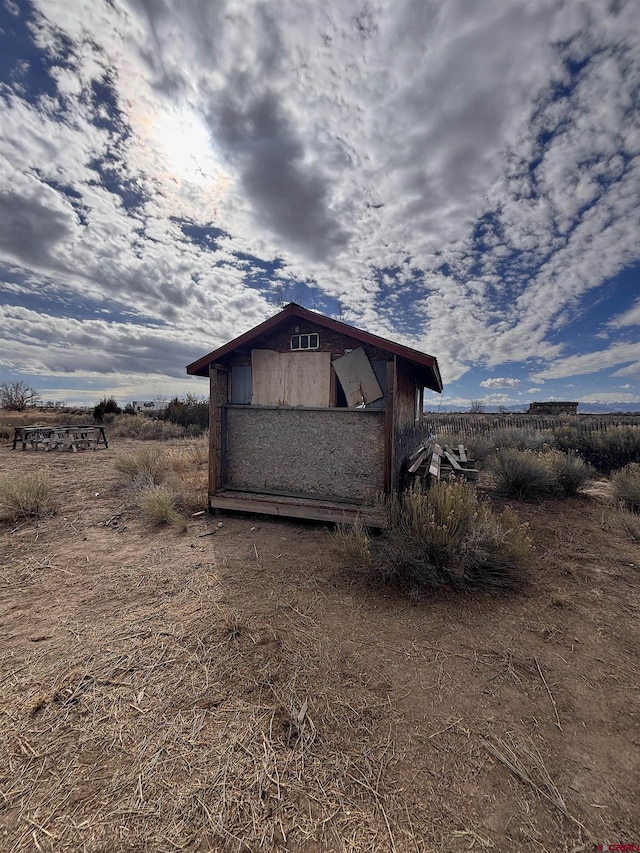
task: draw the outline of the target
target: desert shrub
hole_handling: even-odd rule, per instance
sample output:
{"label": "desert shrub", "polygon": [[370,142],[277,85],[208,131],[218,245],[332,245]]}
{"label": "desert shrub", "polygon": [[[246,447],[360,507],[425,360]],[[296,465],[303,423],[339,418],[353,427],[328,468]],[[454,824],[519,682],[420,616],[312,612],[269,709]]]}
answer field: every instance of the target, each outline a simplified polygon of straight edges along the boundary
{"label": "desert shrub", "polygon": [[202,454],[198,442],[194,440],[179,446],[162,449],[143,447],[138,450],[121,454],[115,461],[116,470],[120,473],[123,483],[134,497],[134,502],[153,520],[159,522],[178,523],[178,517],[175,512],[184,520],[180,512],[197,510],[206,506],[207,494],[207,468],[200,461]]}
{"label": "desert shrub", "polygon": [[556,478],[550,464],[544,455],[527,450],[522,451],[511,448],[502,448],[496,452],[490,461],[490,467],[496,482],[496,490],[503,495],[521,500],[533,501],[552,496],[559,491]]}
{"label": "desert shrub", "polygon": [[623,509],[620,509],[617,516],[618,520],[618,524],[626,537],[633,542],[640,542],[640,516],[634,513],[631,513]]}
{"label": "desert shrub", "polygon": [[138,450],[121,454],[115,460],[115,468],[121,474],[124,481],[131,484],[137,484],[141,487],[145,485],[158,485],[168,480],[174,471],[171,461],[166,453],[159,452],[154,448],[143,448]]}
{"label": "desert shrub", "polygon": [[183,514],[178,510],[179,496],[173,484],[165,483],[149,485],[139,491],[137,503],[147,518],[156,525],[167,524],[174,524],[186,530],[186,520]]}
{"label": "desert shrub", "polygon": [[94,407],[93,414],[95,420],[100,422],[104,421],[105,415],[118,415],[122,411],[114,397],[112,396],[108,398],[104,398]]}
{"label": "desert shrub", "polygon": [[176,424],[170,422],[154,419],[142,414],[132,415],[123,414],[115,418],[110,428],[109,433],[111,437],[128,438],[143,440],[166,440],[184,437],[185,429]]}
{"label": "desert shrub", "polygon": [[640,427],[629,425],[622,425],[603,430],[585,430],[570,426],[555,430],[557,448],[564,451],[574,451],[584,458],[591,465],[603,473],[609,473],[630,464],[640,462]]}
{"label": "desert shrub", "polygon": [[353,524],[339,525],[333,537],[334,550],[340,555],[341,562],[352,568],[359,569],[368,568],[371,563],[370,545],[371,541],[368,532],[361,519],[357,518]]}
{"label": "desert shrub", "polygon": [[10,521],[40,516],[51,512],[52,506],[49,482],[46,472],[42,471],[34,475],[27,475],[20,477],[0,477],[0,517]]}
{"label": "desert shrub", "polygon": [[632,463],[617,471],[611,477],[614,497],[618,503],[622,504],[624,508],[634,513],[640,513],[640,463]]}
{"label": "desert shrub", "polygon": [[159,415],[161,419],[183,427],[188,434],[196,435],[208,429],[209,419],[209,404],[190,394],[183,399],[173,398]]}
{"label": "desert shrub", "polygon": [[595,474],[595,469],[574,452],[570,451],[566,453],[555,451],[547,454],[546,459],[554,476],[559,493],[566,497],[576,494]]}
{"label": "desert shrub", "polygon": [[366,571],[369,576],[412,590],[447,586],[456,589],[490,589],[515,587],[520,581],[518,571],[530,550],[530,541],[524,528],[509,508],[497,516],[485,501],[481,501],[471,486],[464,482],[434,483],[428,493],[414,487],[391,504],[389,515],[389,528],[375,539],[371,539],[363,527],[344,528],[334,537],[334,545],[341,561],[350,567]]}
{"label": "desert shrub", "polygon": [[8,421],[0,417],[0,440],[7,441],[13,437],[14,431],[12,424]]}
{"label": "desert shrub", "polygon": [[552,430],[540,430],[532,428],[507,427],[492,430],[486,435],[495,449],[508,448],[523,450],[539,451],[555,444],[555,437]]}

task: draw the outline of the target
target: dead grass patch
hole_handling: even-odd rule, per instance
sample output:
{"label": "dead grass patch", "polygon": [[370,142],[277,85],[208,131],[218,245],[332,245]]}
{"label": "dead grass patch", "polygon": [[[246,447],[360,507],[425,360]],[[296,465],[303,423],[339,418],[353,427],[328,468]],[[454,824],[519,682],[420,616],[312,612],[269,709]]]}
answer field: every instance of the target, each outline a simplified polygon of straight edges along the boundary
{"label": "dead grass patch", "polygon": [[[360,690],[346,692],[340,680],[325,672],[323,650],[302,630],[276,637],[269,625],[242,622],[238,614],[224,613],[201,597],[197,615],[170,624],[148,609],[129,614],[128,624],[121,621],[115,634],[98,630],[56,663],[23,666],[5,683],[4,698],[14,710],[0,719],[0,778],[5,816],[0,835],[15,853],[40,849],[48,851],[150,849],[232,850],[281,849],[403,850],[427,843],[416,810],[410,818],[403,793],[387,781],[396,757],[393,727],[376,726],[382,710]],[[183,593],[182,605],[193,600],[194,587]]]}
{"label": "dead grass patch", "polygon": [[48,473],[43,470],[34,474],[14,477],[0,477],[0,517],[13,522],[52,513],[52,503]]}

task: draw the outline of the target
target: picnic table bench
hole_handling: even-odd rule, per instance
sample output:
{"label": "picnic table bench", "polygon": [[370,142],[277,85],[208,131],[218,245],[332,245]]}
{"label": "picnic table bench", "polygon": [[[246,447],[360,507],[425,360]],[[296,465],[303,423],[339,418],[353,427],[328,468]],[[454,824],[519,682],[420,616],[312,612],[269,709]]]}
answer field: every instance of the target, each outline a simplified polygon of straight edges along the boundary
{"label": "picnic table bench", "polygon": [[13,450],[21,443],[21,449],[26,451],[27,447],[37,450],[39,446],[48,451],[54,449],[64,449],[74,452],[90,448],[97,449],[99,445],[108,446],[104,427],[91,425],[63,425],[59,426],[19,426],[14,428]]}

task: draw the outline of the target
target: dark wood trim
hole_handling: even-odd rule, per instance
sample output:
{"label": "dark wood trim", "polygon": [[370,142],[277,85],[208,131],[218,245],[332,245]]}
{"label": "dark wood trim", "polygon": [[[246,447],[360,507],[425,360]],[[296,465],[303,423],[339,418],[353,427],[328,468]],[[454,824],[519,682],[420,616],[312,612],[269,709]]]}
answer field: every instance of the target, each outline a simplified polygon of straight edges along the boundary
{"label": "dark wood trim", "polygon": [[397,371],[396,366],[396,359],[394,355],[393,360],[387,362],[386,383],[385,415],[384,438],[384,491],[385,495],[390,495],[392,491],[393,461],[395,443],[394,439],[395,419],[395,404]]}
{"label": "dark wood trim", "polygon": [[218,489],[218,424],[219,410],[217,406],[218,388],[218,372],[216,367],[211,365],[209,369],[210,390],[209,405],[209,459],[208,482],[208,490],[210,496],[216,493]]}
{"label": "dark wood trim", "polygon": [[436,358],[429,355],[325,316],[308,310],[294,303],[291,303],[281,311],[257,326],[187,366],[187,374],[207,376],[210,363],[218,361],[237,349],[250,343],[256,338],[271,330],[292,317],[296,317],[343,334],[363,343],[378,347],[396,356],[402,357],[411,363],[428,369],[432,383],[426,386],[438,392],[442,392],[442,382]]}

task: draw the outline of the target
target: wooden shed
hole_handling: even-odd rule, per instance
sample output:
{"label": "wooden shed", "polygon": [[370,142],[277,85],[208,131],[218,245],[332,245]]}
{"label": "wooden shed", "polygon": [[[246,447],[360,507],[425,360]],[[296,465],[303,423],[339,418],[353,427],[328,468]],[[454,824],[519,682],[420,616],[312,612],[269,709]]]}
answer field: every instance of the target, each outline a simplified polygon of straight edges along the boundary
{"label": "wooden shed", "polygon": [[209,505],[212,510],[226,509],[329,521],[351,520],[361,513],[373,526],[381,519],[374,509],[381,496],[390,494],[399,487],[404,459],[422,440],[423,389],[442,392],[442,383],[436,358],[291,303],[270,319],[187,366],[187,374],[210,377],[209,454]]}

